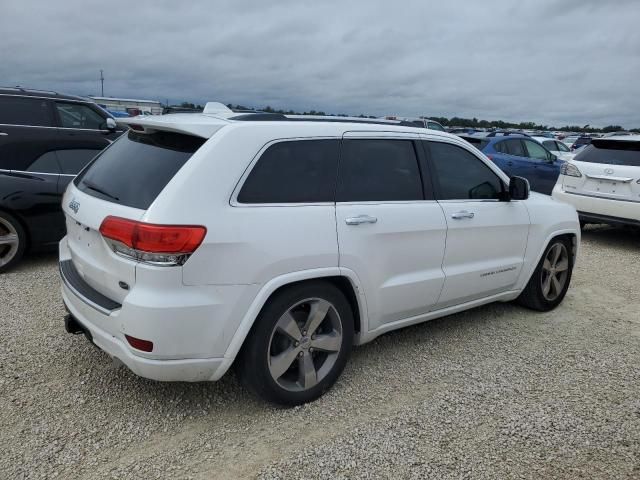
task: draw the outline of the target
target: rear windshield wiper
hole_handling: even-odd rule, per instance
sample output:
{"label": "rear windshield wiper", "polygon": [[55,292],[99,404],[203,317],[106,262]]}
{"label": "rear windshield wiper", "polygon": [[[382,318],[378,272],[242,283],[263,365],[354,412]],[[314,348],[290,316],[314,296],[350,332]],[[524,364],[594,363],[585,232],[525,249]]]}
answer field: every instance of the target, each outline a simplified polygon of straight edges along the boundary
{"label": "rear windshield wiper", "polygon": [[120,201],[120,199],[114,195],[107,192],[97,185],[90,181],[84,180],[81,182],[88,188],[94,191],[112,199],[118,201]]}

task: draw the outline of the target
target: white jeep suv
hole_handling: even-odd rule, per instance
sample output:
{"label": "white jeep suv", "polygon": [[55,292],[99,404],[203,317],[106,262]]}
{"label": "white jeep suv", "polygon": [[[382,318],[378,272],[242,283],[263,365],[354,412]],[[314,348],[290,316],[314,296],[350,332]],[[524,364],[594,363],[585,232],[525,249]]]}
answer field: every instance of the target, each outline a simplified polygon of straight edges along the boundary
{"label": "white jeep suv", "polygon": [[275,114],[240,114],[210,108],[202,114],[181,114],[129,119],[130,131],[101,153],[70,185],[63,199],[68,235],[59,243],[63,299],[70,314],[64,319],[69,333],[85,333],[93,343],[142,377],[166,381],[218,380],[234,362],[242,381],[263,398],[289,406],[316,399],[338,379],[353,345],[366,343],[386,332],[495,301],[515,300],[538,311],[557,307],[568,288],[581,234],[575,209],[546,196],[528,192],[528,181],[517,177],[510,179],[476,149],[454,135],[407,126],[401,122],[339,118],[301,119]]}
{"label": "white jeep suv", "polygon": [[552,193],[553,197],[574,206],[578,212],[581,224],[600,223],[640,227],[640,135],[596,138],[571,160],[562,166],[557,182]]}

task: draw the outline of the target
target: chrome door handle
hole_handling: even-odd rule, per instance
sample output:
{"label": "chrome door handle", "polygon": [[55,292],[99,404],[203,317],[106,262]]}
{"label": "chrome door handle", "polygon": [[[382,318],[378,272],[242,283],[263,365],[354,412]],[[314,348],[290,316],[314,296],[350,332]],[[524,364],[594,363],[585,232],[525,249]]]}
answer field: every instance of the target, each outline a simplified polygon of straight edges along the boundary
{"label": "chrome door handle", "polygon": [[457,212],[452,214],[451,216],[454,220],[455,219],[474,218],[474,214],[475,213],[464,210],[464,211]]}
{"label": "chrome door handle", "polygon": [[377,222],[377,218],[367,215],[358,215],[360,216],[346,218],[345,221],[347,225],[358,225],[367,223],[371,224],[375,224]]}
{"label": "chrome door handle", "polygon": [[8,134],[4,132],[0,132],[0,136],[8,136]]}

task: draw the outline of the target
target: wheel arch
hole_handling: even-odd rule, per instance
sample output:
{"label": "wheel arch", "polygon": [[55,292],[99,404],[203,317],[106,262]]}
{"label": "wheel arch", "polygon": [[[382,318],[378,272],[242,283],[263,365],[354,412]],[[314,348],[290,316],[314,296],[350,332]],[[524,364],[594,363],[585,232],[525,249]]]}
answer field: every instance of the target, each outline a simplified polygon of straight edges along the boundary
{"label": "wheel arch", "polygon": [[535,256],[530,258],[527,264],[526,275],[522,275],[518,283],[519,289],[522,290],[528,283],[549,244],[555,239],[561,237],[567,238],[571,241],[572,247],[572,266],[575,265],[579,252],[580,238],[580,234],[579,230],[573,229],[565,229],[550,232],[541,244],[541,248],[537,251]]}
{"label": "wheel arch", "polygon": [[271,298],[283,290],[294,286],[316,281],[322,281],[332,284],[344,294],[351,307],[354,319],[354,330],[357,335],[367,328],[366,302],[357,277],[352,271],[337,267],[324,269],[318,269],[307,271],[293,272],[274,278],[260,289],[235,332],[224,355],[224,362],[213,380],[220,378],[233,363],[245,342],[262,310]]}

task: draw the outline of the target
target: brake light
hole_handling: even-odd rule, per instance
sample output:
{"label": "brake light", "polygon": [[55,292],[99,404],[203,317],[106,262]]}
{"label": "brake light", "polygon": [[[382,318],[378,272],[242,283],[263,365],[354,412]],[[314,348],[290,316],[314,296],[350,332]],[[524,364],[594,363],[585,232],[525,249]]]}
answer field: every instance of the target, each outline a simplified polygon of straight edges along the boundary
{"label": "brake light", "polygon": [[174,265],[183,263],[201,244],[206,234],[206,228],[202,226],[180,225],[165,225],[151,224],[113,216],[108,216],[103,221],[99,230],[102,236],[107,240],[111,240],[110,244],[114,252],[149,263]]}

